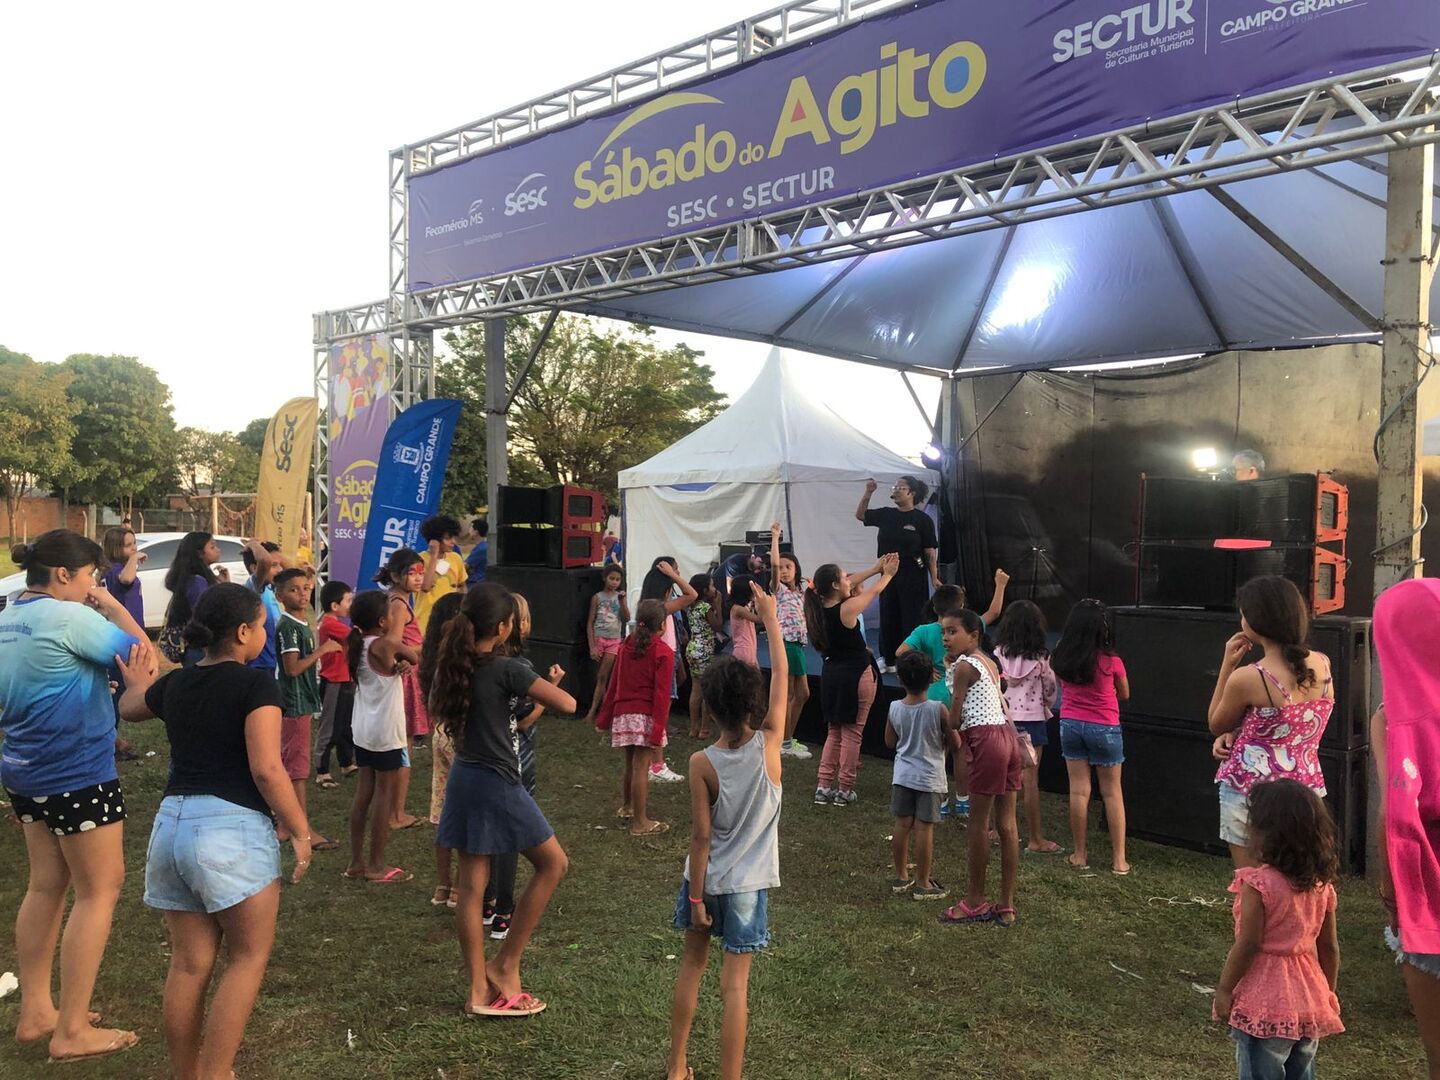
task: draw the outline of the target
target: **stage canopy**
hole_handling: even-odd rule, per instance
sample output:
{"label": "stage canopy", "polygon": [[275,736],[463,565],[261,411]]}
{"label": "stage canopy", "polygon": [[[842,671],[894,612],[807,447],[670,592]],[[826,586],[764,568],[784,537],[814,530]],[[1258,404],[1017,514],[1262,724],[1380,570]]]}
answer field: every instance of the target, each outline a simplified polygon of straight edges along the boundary
{"label": "stage canopy", "polygon": [[779,349],[774,349],[752,386],[721,415],[643,463],[619,474],[626,528],[625,551],[632,595],[638,595],[642,572],[659,555],[674,555],[684,568],[704,568],[716,559],[719,542],[743,539],[746,530],[764,530],[776,519],[784,525],[802,566],[811,570],[820,562],[840,561],[848,570],[867,565],[875,559],[875,531],[860,524],[853,515],[867,478],[880,483],[871,505],[887,506],[889,488],[900,475],[915,475],[933,487],[938,477],[867,437],[808,395]]}

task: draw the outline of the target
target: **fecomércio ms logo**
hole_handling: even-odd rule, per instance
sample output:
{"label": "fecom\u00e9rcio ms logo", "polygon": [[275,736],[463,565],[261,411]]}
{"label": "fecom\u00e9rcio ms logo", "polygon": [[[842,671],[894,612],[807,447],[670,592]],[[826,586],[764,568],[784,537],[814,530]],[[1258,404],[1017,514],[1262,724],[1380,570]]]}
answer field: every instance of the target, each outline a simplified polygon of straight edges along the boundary
{"label": "fecom\u00e9rcio ms logo", "polygon": [[1221,42],[1232,41],[1262,33],[1314,21],[1324,16],[1339,12],[1346,8],[1363,9],[1369,0],[1262,0],[1252,0],[1244,11],[1223,18],[1217,28]]}

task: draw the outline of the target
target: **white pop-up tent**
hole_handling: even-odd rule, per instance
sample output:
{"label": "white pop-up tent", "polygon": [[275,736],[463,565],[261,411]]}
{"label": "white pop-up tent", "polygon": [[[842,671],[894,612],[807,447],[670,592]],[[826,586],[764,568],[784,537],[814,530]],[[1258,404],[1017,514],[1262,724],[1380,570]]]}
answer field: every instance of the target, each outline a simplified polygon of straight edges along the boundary
{"label": "white pop-up tent", "polygon": [[624,550],[632,608],[645,572],[658,555],[674,555],[686,577],[706,570],[717,557],[719,544],[781,521],[807,574],[822,563],[836,562],[852,570],[874,562],[876,531],[860,524],[853,515],[868,477],[881,484],[871,505],[887,506],[889,488],[900,475],[914,475],[934,488],[937,477],[856,430],[827,407],[813,400],[793,375],[784,353],[774,348],[752,386],[721,415],[642,464],[619,473],[624,516]]}

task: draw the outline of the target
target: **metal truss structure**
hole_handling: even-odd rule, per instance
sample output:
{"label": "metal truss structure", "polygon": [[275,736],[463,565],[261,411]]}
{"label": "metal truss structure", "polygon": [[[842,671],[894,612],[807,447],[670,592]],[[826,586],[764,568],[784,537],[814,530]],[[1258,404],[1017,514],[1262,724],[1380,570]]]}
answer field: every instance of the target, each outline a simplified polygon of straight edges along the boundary
{"label": "metal truss structure", "polygon": [[[780,7],[391,153],[389,176],[389,291],[384,300],[315,315],[316,391],[324,402],[327,349],[337,340],[387,333],[396,362],[393,407],[398,410],[433,393],[433,331],[524,313],[545,311],[837,259],[1134,202],[1352,159],[1376,157],[1440,140],[1440,57],[1356,72],[854,194],[676,236],[424,291],[408,292],[408,184],[413,177],[519,142],[593,114],[643,98],[899,6],[906,0],[795,0]],[[328,487],[328,445],[317,435],[317,496]]]}

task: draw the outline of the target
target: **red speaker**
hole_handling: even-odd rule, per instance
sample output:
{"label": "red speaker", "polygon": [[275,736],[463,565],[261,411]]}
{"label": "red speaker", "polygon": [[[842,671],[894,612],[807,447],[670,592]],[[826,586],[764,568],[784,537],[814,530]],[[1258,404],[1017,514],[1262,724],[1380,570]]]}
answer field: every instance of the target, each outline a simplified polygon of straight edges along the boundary
{"label": "red speaker", "polygon": [[538,488],[502,485],[499,494],[499,520],[502,525],[545,525],[563,528],[575,528],[601,525],[605,516],[605,497],[598,491],[566,485],[556,485],[546,488]]}
{"label": "red speaker", "polygon": [[546,567],[555,569],[588,567],[600,563],[603,558],[602,534],[592,528],[566,528],[501,525],[497,532],[496,560],[498,565],[515,566]]}

